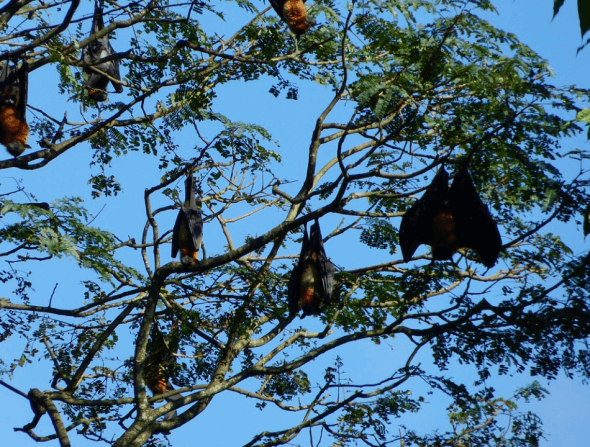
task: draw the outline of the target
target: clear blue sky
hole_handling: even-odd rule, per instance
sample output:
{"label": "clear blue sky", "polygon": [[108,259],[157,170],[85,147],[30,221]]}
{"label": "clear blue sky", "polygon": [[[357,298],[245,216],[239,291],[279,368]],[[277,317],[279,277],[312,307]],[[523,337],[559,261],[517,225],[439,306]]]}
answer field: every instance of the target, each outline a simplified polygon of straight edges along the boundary
{"label": "clear blue sky", "polygon": [[[302,167],[297,154],[307,150],[309,135],[318,112],[324,108],[326,96],[319,87],[302,88],[298,101],[275,99],[268,93],[268,84],[252,82],[244,85],[230,84],[220,91],[215,105],[234,120],[253,121],[266,127],[282,145],[277,148],[284,160],[278,171],[278,177],[294,178]],[[501,0],[496,3],[500,14],[489,18],[499,27],[512,32],[550,62],[558,85],[575,84],[590,88],[590,47],[576,56],[576,51],[581,41],[574,0],[567,0],[559,16],[551,22],[553,0]],[[253,434],[258,430],[282,428],[282,420],[271,411],[260,412],[254,409],[252,403],[240,403],[231,397],[220,396],[203,416],[174,432],[170,438],[174,447],[197,446],[239,446],[250,439],[244,432]],[[548,441],[542,441],[541,447],[590,446],[590,411],[589,388],[576,381],[561,378],[548,386],[551,395],[543,401],[526,407],[538,413],[544,421],[546,430],[550,435]],[[98,216],[94,225],[107,227],[122,208],[129,216],[138,215],[138,220],[127,219],[119,224],[118,234],[139,237],[144,218],[141,200],[144,188],[155,183],[161,174],[155,163],[141,164],[142,155],[132,154],[115,161],[117,171],[137,172],[137,176],[129,176],[122,195],[114,199],[90,201],[85,205]],[[89,149],[86,145],[61,157],[45,168],[34,172],[4,171],[0,180],[8,188],[14,178],[21,179],[34,190],[41,202],[66,195],[88,196],[91,188],[87,185]],[[21,433],[13,433],[12,428],[30,422],[28,402],[2,389],[4,408],[0,414],[3,421],[4,445],[29,447],[37,444]],[[49,296],[55,283],[59,283],[57,299],[79,299],[81,288],[67,279],[79,275],[79,270],[71,261],[63,260],[60,276],[55,272],[36,273],[47,282],[47,290],[37,290],[39,295]],[[375,361],[387,347],[366,343],[360,350],[337,352],[347,361],[345,371],[351,376],[372,374],[374,368],[381,368]],[[29,104],[42,109],[50,106],[42,93],[46,85],[58,82],[55,76],[46,70],[31,74]],[[529,383],[529,377],[499,379],[493,385],[505,391],[507,396],[520,384]],[[23,375],[15,376],[11,384],[23,390],[30,389],[30,378],[39,373],[35,367],[28,367]],[[416,418],[400,422],[419,427],[421,421],[434,419],[440,415],[427,409]],[[577,252],[589,249],[588,243],[574,242],[582,240],[581,232],[572,227],[571,246]],[[212,430],[221,414],[225,420],[235,419],[234,430]],[[214,228],[206,228],[206,245],[212,248],[220,233]],[[299,117],[301,122],[296,131],[294,126],[285,125],[284,116]],[[327,244],[328,253],[335,258],[344,251],[340,247]],[[46,416],[39,426],[41,435],[52,431]],[[315,363],[322,369],[334,360],[335,354]],[[73,446],[94,445],[80,437],[73,437]],[[584,138],[565,143],[577,147],[589,147]],[[2,358],[12,358],[16,353],[2,353]],[[121,48],[125,40],[120,40],[115,45]],[[0,295],[8,295],[10,291],[2,291]],[[228,30],[236,23],[227,23]],[[353,261],[346,268],[356,267]],[[174,217],[170,212],[170,227]],[[107,208],[99,212],[107,201]],[[194,143],[186,140],[186,146]]]}

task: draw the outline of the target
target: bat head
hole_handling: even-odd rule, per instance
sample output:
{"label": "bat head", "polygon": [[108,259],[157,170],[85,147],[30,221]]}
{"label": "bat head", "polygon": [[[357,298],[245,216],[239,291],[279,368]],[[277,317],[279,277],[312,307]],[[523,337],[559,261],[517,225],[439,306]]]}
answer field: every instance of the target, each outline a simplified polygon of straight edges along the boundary
{"label": "bat head", "polygon": [[89,94],[88,92],[90,98],[97,102],[103,102],[107,100],[108,96],[106,92],[107,91],[92,89],[94,90],[89,90]]}
{"label": "bat head", "polygon": [[17,157],[21,155],[29,145],[26,145],[19,141],[14,141],[9,143],[6,147],[7,150],[12,156]]}

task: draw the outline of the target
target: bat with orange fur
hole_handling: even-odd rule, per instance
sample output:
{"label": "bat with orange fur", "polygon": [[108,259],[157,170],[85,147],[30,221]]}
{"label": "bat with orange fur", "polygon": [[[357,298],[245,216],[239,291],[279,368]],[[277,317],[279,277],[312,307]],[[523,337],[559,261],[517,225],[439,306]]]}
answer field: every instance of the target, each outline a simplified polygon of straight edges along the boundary
{"label": "bat with orange fur", "polygon": [[329,305],[334,286],[334,280],[335,266],[326,256],[318,220],[310,227],[310,235],[308,239],[307,229],[304,228],[303,240],[299,260],[292,272],[288,287],[288,298],[290,313],[294,316],[301,309],[304,317],[308,315],[318,315],[322,310],[323,306]]}
{"label": "bat with orange fur", "polygon": [[[174,353],[178,349],[179,329],[179,325],[177,321],[166,340],[157,323],[153,325],[150,342],[148,346],[148,353],[145,363],[145,383],[153,394],[155,396],[174,390],[174,388],[169,380],[171,369],[175,361]],[[174,409],[164,415],[164,420],[168,420],[176,417],[177,413]],[[176,394],[166,398],[166,401],[173,402],[182,398],[182,394]]]}
{"label": "bat with orange fur", "polygon": [[185,183],[185,201],[179,212],[173,230],[171,257],[175,258],[180,250],[181,254],[181,260],[182,264],[187,265],[198,262],[197,257],[202,243],[203,235],[203,223],[201,213],[196,204],[195,193],[194,189],[195,185],[192,169],[189,169]]}
{"label": "bat with orange fur", "polygon": [[431,245],[433,260],[450,260],[455,252],[461,248],[469,248],[478,253],[487,267],[492,267],[496,262],[502,247],[501,237],[496,223],[493,219],[488,208],[481,200],[466,168],[456,174],[450,188],[448,187],[449,175],[442,166],[423,195],[403,216],[399,233],[401,249],[404,261],[408,262],[420,244]]}
{"label": "bat with orange fur", "polygon": [[[123,88],[121,84],[113,81],[103,74],[97,71],[98,70],[117,80],[121,80],[118,60],[114,60],[99,62],[103,59],[115,54],[115,52],[110,43],[107,33],[89,44],[84,53],[83,59],[85,64],[84,71],[87,75],[85,86],[88,90],[90,98],[98,102],[103,102],[108,98],[106,90],[109,82],[111,82],[116,92],[123,93]],[[95,7],[92,25],[91,36],[101,31],[104,27],[103,11],[101,6],[97,0]]]}
{"label": "bat with orange fur", "polygon": [[317,23],[310,17],[309,18],[304,4],[305,0],[270,0],[271,5],[282,20],[287,24],[289,28],[298,39]]}
{"label": "bat with orange fur", "polygon": [[17,157],[23,153],[28,146],[27,142],[29,130],[26,120],[27,92],[28,86],[28,65],[26,61],[19,66],[10,66],[9,62],[5,60],[0,73],[0,141],[11,155]]}

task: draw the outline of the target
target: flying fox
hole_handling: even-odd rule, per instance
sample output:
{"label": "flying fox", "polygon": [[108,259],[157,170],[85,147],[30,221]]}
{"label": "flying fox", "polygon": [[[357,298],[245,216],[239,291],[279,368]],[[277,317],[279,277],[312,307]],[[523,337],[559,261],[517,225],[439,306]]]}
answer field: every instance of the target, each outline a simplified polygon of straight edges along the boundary
{"label": "flying fox", "polygon": [[17,157],[23,153],[28,146],[27,142],[29,130],[26,120],[27,92],[28,88],[28,65],[25,60],[19,67],[15,66],[10,66],[9,61],[5,61],[0,72],[0,141],[12,156]]}
{"label": "flying fox", "polygon": [[287,25],[296,37],[298,39],[304,34],[309,31],[310,28],[315,25],[315,21],[310,17],[308,17],[306,9],[304,5],[305,0],[270,0],[271,5],[279,16]]}
{"label": "flying fox", "polygon": [[[178,336],[179,329],[178,324],[174,325],[170,333],[167,342],[157,324],[155,322],[152,329],[151,339],[148,348],[148,353],[145,363],[145,383],[153,394],[155,396],[174,390],[174,388],[169,380],[171,368],[175,360],[174,353],[178,348]],[[177,414],[176,410],[172,410],[164,415],[164,420],[168,420],[174,418]],[[173,402],[182,398],[182,394],[177,394],[166,398],[166,402]]]}
{"label": "flying fox", "polygon": [[301,308],[303,314],[302,318],[309,315],[317,315],[321,313],[322,307],[329,305],[334,285],[335,266],[327,257],[324,248],[319,223],[317,219],[310,229],[310,238],[305,227],[299,260],[291,274],[288,286],[288,301],[291,315],[296,315]]}
{"label": "flying fox", "polygon": [[175,259],[180,249],[181,255],[181,264],[186,265],[198,262],[197,257],[202,243],[203,235],[203,222],[200,210],[197,208],[194,189],[195,183],[192,168],[187,173],[187,177],[185,181],[185,201],[178,213],[173,231],[171,256]]}
{"label": "flying fox", "polygon": [[433,260],[450,260],[455,252],[461,248],[469,248],[478,253],[486,267],[492,267],[496,262],[502,247],[501,237],[496,223],[492,217],[488,208],[481,200],[475,188],[467,169],[462,169],[454,178],[450,188],[448,187],[449,175],[442,166],[423,195],[403,216],[399,233],[401,249],[404,261],[408,262],[420,244],[431,245]]}
{"label": "flying fox", "polygon": [[[94,69],[99,70],[114,79],[121,80],[118,60],[113,60],[97,63],[97,62],[116,53],[110,44],[108,35],[104,35],[89,44],[84,53],[83,60],[85,64],[84,71],[87,75],[85,86],[88,90],[90,98],[98,102],[103,102],[108,98],[106,90],[109,80],[117,93],[123,93],[123,88],[121,84],[113,81],[103,74],[100,73]],[[101,6],[98,1],[95,4],[95,8],[90,36],[96,34],[104,28],[103,11]]]}

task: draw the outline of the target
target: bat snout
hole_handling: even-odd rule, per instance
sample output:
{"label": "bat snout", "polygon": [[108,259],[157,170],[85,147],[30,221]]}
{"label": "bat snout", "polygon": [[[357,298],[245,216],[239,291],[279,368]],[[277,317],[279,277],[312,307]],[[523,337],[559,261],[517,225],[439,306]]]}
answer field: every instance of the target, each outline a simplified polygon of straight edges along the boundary
{"label": "bat snout", "polygon": [[9,143],[6,147],[6,148],[10,155],[14,156],[12,157],[17,157],[24,153],[25,150],[27,146],[30,147],[30,146],[22,144],[20,141],[15,141],[11,143]]}

